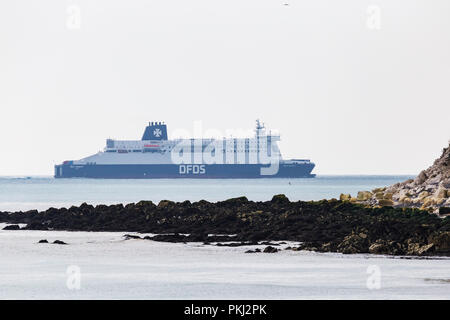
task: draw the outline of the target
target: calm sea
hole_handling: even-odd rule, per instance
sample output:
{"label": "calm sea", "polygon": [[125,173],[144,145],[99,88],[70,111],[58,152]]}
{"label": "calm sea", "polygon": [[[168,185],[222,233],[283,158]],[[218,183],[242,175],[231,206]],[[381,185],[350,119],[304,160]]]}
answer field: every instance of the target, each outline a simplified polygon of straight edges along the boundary
{"label": "calm sea", "polygon": [[[18,230],[14,231],[1,230],[5,225],[0,223],[0,299],[450,299],[450,258],[426,259],[405,259],[363,254],[349,255],[283,250],[275,254],[257,253],[248,255],[245,251],[256,246],[232,247],[222,247],[197,243],[165,243],[143,240],[124,240],[122,232],[82,232]],[[41,239],[65,241],[69,245],[36,244]],[[74,288],[74,272],[79,272],[79,286]],[[290,245],[289,242],[279,247]]]}
{"label": "calm sea", "polygon": [[[0,224],[0,255],[2,259],[0,266],[0,299],[238,299],[450,299],[449,258],[417,259],[405,259],[371,255],[349,255],[283,250],[276,254],[245,254],[250,247],[222,247],[192,243],[166,243],[138,240],[125,240],[121,232],[76,232],[56,231],[2,230],[5,224]],[[143,199],[158,201],[162,199],[185,200],[207,199],[213,201],[244,195],[253,200],[267,200],[277,193],[284,193],[292,200],[305,200],[337,197],[342,192],[355,194],[359,190],[366,190],[405,180],[409,176],[321,176],[314,179],[221,180],[55,180],[51,178],[0,178],[0,210],[19,210],[76,205],[84,201],[92,204],[133,202]],[[77,270],[79,285],[76,290],[70,286],[70,270]],[[36,244],[40,239],[61,240],[70,245]]]}
{"label": "calm sea", "polygon": [[240,196],[247,196],[250,200],[261,201],[270,200],[273,195],[283,193],[292,200],[316,200],[333,198],[338,198],[341,193],[349,193],[354,195],[361,190],[370,190],[376,187],[386,186],[411,178],[411,176],[319,176],[312,179],[224,179],[206,180],[190,179],[124,180],[64,179],[54,179],[50,177],[0,177],[0,211],[12,211],[36,209],[44,210],[50,207],[66,207],[86,202],[94,205],[99,204],[128,203],[143,200],[150,200],[156,202],[165,199],[176,201],[182,201],[186,200],[195,201],[203,199],[210,201],[217,201]]}

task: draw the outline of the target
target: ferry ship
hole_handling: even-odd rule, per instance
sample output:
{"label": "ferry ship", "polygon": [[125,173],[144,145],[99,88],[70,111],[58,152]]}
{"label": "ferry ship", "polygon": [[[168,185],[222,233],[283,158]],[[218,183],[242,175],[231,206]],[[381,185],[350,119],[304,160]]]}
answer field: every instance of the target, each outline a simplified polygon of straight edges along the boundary
{"label": "ferry ship", "polygon": [[120,140],[106,139],[106,146],[103,151],[79,160],[69,160],[55,166],[55,178],[97,178],[130,179],[183,178],[311,178],[316,176],[311,173],[315,165],[308,159],[294,159],[284,160],[278,148],[279,135],[267,132],[263,124],[258,119],[256,123],[255,136],[251,138],[195,139],[168,139],[167,126],[164,122],[150,122],[146,128],[141,140]]}

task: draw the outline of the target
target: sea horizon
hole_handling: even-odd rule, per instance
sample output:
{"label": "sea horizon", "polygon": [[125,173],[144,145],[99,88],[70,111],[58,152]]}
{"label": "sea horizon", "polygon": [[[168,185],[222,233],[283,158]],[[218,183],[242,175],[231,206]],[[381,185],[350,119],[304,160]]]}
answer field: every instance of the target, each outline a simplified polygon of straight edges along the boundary
{"label": "sea horizon", "polygon": [[85,203],[94,205],[105,204],[131,203],[145,200],[157,203],[162,200],[183,201],[187,200],[192,201],[206,200],[213,202],[244,196],[253,201],[269,201],[275,194],[284,194],[292,201],[305,201],[338,198],[341,193],[356,195],[358,191],[369,190],[403,181],[415,177],[411,175],[319,175],[314,178],[297,178],[293,179],[283,178],[239,179],[95,179],[83,178],[55,179],[50,176],[0,176],[0,211],[46,210],[51,207],[57,208],[75,206]]}

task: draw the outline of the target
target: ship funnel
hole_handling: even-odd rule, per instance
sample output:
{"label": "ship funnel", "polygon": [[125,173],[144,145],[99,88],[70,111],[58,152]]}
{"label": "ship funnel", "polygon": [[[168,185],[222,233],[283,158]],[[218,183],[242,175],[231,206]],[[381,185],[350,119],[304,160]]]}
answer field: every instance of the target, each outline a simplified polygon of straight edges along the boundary
{"label": "ship funnel", "polygon": [[163,124],[160,122],[149,122],[149,124],[146,128],[143,135],[142,140],[168,140],[167,132],[167,128],[165,124]]}

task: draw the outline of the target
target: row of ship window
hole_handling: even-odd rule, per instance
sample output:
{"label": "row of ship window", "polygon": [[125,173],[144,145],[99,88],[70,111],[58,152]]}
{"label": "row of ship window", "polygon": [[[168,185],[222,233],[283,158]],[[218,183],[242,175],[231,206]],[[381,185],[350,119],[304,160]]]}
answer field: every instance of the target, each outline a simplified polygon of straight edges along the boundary
{"label": "row of ship window", "polygon": [[[154,149],[144,149],[142,150],[106,150],[106,152],[111,153],[121,153],[140,152],[144,152],[144,153],[148,152],[152,153],[153,152],[161,152],[166,150]],[[244,152],[244,151],[248,153],[249,152],[257,152],[257,150],[253,149],[252,150],[246,149],[245,150],[241,149],[235,149],[231,150],[226,150],[226,152]],[[262,151],[267,150],[263,148],[262,147],[259,151],[261,152]],[[211,153],[214,154],[216,150],[212,150]]]}
{"label": "row of ship window", "polygon": [[141,152],[144,150],[106,150],[106,152],[120,152],[118,153],[122,152],[124,153],[133,152]]}

